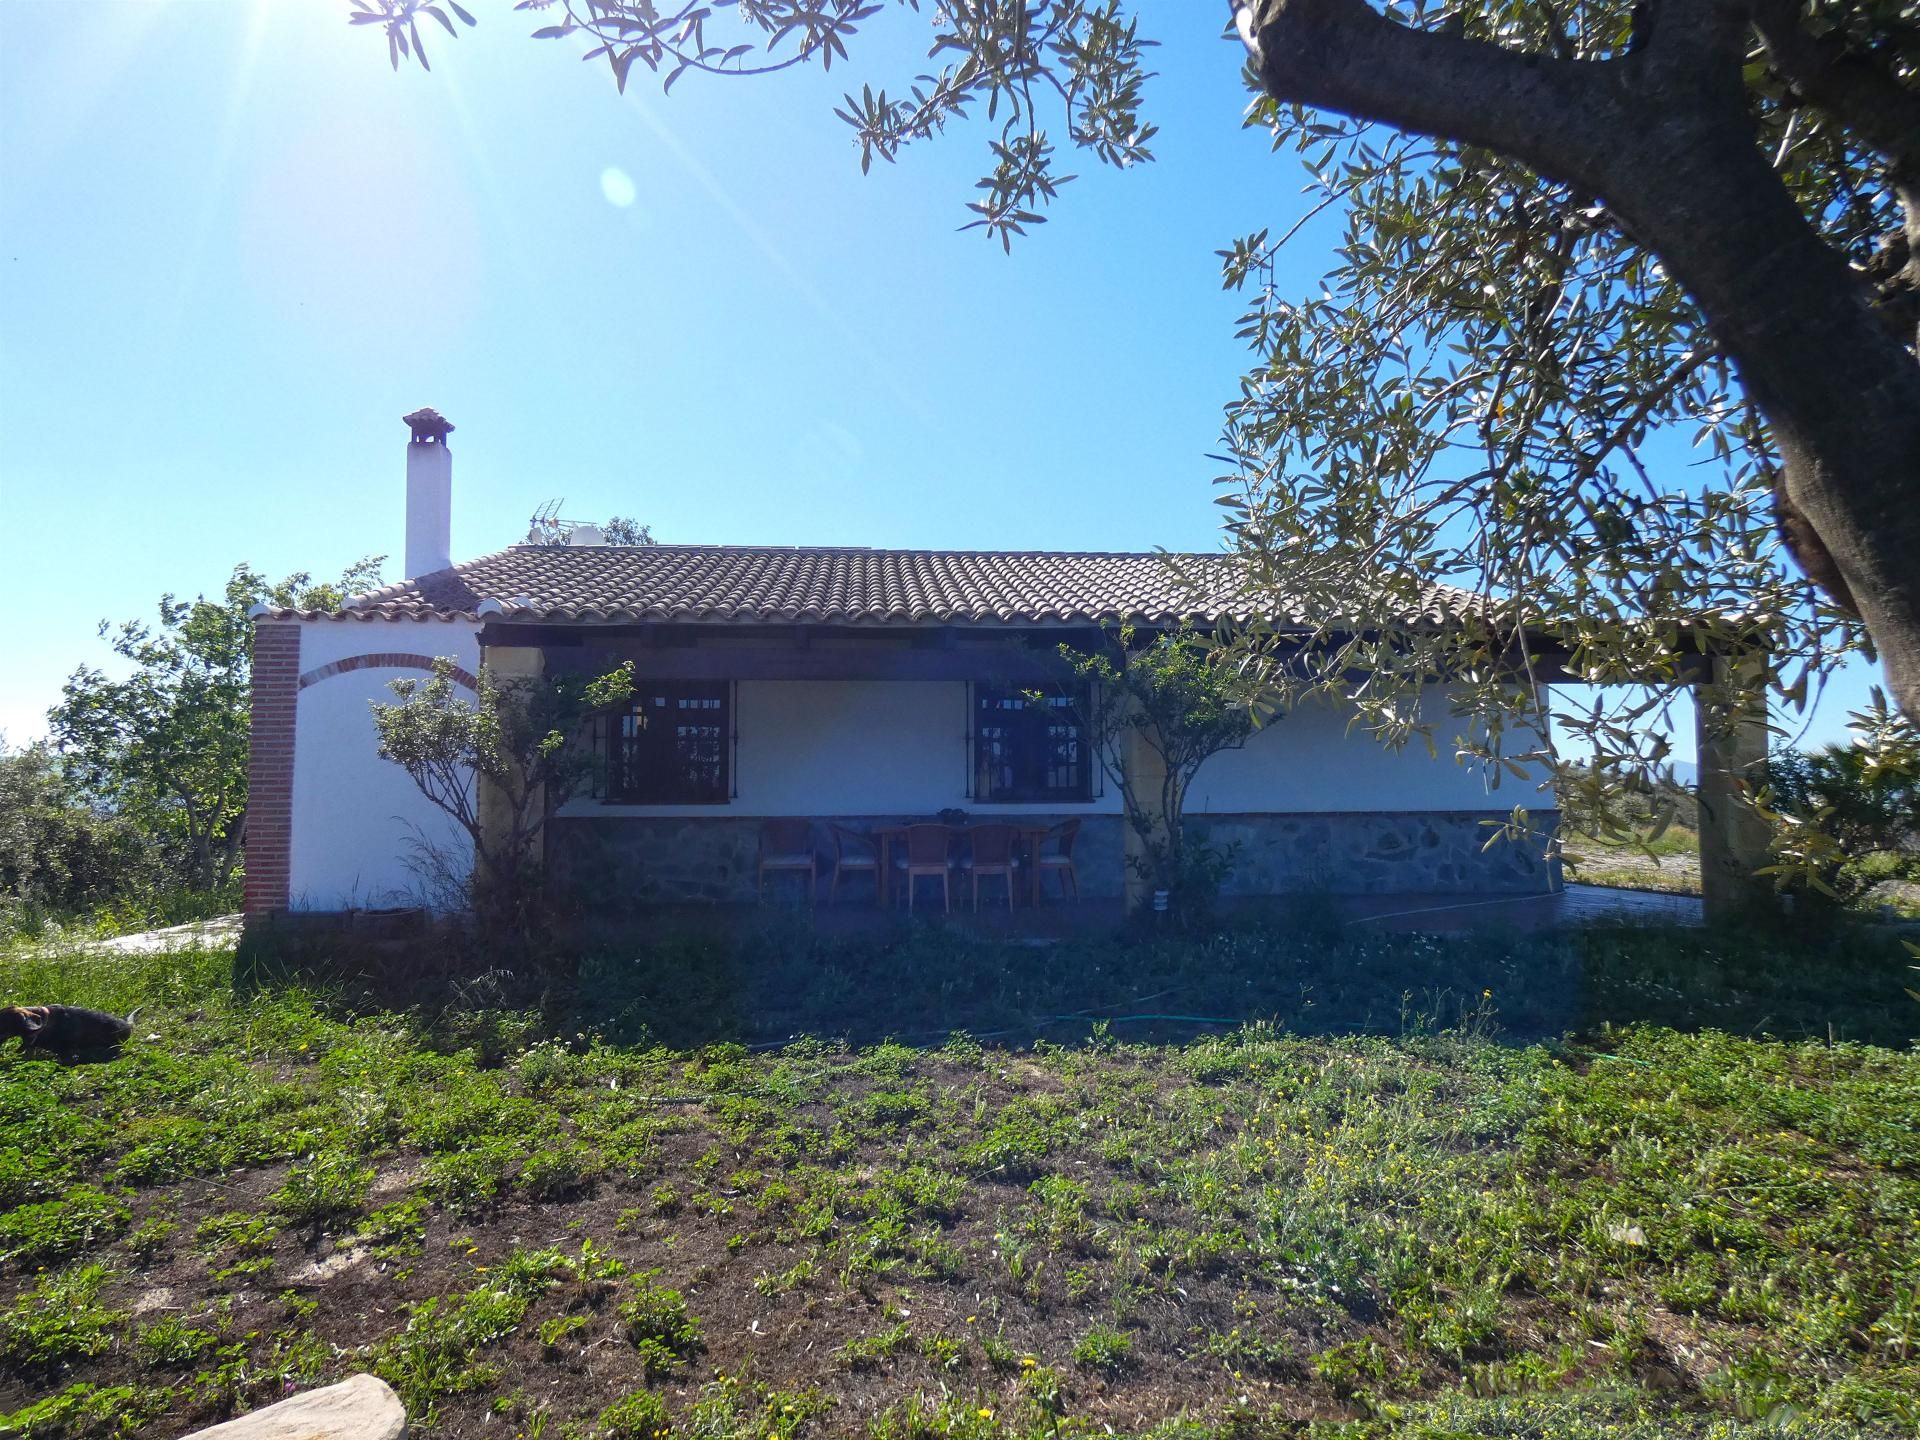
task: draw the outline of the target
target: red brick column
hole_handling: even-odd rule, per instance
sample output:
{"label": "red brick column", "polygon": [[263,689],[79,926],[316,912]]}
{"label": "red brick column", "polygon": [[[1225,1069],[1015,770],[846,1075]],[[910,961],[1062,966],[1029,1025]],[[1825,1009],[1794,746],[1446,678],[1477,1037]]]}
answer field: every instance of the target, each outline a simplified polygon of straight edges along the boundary
{"label": "red brick column", "polygon": [[262,619],[255,622],[251,683],[251,714],[244,909],[248,916],[289,906],[291,815],[300,652],[300,624]]}

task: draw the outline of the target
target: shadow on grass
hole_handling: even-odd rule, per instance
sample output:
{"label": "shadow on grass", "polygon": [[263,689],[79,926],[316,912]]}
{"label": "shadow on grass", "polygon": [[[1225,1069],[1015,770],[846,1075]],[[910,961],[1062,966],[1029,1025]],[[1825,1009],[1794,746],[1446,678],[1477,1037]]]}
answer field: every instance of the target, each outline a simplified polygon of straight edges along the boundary
{"label": "shadow on grass", "polygon": [[468,1044],[481,1017],[544,1007],[544,1028],[568,1035],[596,1031],[613,1042],[691,1048],[726,1041],[773,1048],[800,1036],[937,1045],[957,1031],[1011,1046],[1090,1040],[1173,1041],[1262,1021],[1291,1034],[1405,1034],[1459,1028],[1523,1043],[1638,1023],[1757,1036],[1851,1040],[1904,1048],[1920,1035],[1920,1006],[1907,995],[1912,962],[1895,938],[1860,927],[1818,935],[1612,925],[1556,934],[1379,935],[1342,927],[1322,908],[1309,905],[1197,937],[1105,936],[1041,945],[983,938],[935,927],[857,938],[819,934],[803,914],[773,915],[725,934],[686,923],[601,942],[579,956],[577,979],[556,996],[527,974],[488,970],[459,936],[427,935],[369,957],[337,942],[299,952],[265,946],[142,957],[64,952],[0,957],[1,1002],[89,1004],[123,1013],[141,1004],[173,1007],[296,989],[317,993],[343,1011],[410,1010]]}
{"label": "shadow on grass", "polygon": [[1909,959],[1895,940],[1862,929],[1812,938],[1753,932],[1611,925],[1558,934],[1362,935],[1304,911],[1196,938],[1109,937],[1040,946],[981,940],[938,928],[862,940],[821,937],[797,917],[722,938],[694,933],[654,934],[600,947],[584,958],[570,1024],[624,1042],[651,1040],[680,1048],[727,1040],[771,1046],[805,1035],[938,1044],[956,1030],[1008,1044],[1081,1041],[1100,1029],[1121,1040],[1172,1040],[1261,1020],[1296,1034],[1389,1034],[1464,1028],[1526,1042],[1638,1022],[1788,1038],[1820,1037],[1903,1046],[1920,1034],[1920,1007],[1905,993]]}

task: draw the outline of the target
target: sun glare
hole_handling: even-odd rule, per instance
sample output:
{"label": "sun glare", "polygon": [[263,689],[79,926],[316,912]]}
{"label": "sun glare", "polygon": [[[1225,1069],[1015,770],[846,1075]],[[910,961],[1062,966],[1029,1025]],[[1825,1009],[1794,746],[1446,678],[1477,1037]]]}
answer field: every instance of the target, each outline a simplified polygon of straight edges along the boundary
{"label": "sun glare", "polygon": [[601,171],[600,187],[604,197],[611,206],[623,209],[631,207],[637,199],[637,189],[631,177],[622,168],[610,166]]}

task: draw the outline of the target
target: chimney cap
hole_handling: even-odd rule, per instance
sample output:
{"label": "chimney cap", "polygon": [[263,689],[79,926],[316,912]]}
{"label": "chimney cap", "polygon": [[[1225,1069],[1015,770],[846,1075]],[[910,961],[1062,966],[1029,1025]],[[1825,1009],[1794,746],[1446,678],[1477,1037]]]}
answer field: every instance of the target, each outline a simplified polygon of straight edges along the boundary
{"label": "chimney cap", "polygon": [[410,427],[413,443],[444,443],[446,437],[455,427],[435,410],[431,408],[422,408],[403,417],[404,422]]}

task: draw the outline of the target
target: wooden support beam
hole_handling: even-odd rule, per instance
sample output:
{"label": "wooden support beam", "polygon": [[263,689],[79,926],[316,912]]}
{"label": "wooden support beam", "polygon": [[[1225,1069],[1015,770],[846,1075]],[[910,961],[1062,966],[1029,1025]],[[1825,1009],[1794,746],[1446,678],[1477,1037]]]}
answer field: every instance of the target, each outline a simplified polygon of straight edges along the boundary
{"label": "wooden support beam", "polygon": [[974,681],[1008,683],[1041,683],[1068,678],[1068,670],[1055,652],[996,645],[957,645],[952,649],[897,646],[849,647],[706,646],[653,648],[625,642],[611,645],[589,645],[549,651],[549,669],[555,673],[601,674],[631,660],[636,678],[667,680],[801,680]]}
{"label": "wooden support beam", "polygon": [[[482,646],[481,665],[490,675],[499,680],[538,678],[545,671],[545,652],[537,646]],[[506,798],[495,784],[480,776],[478,780],[477,806],[480,822],[483,848],[510,828],[510,809]],[[543,856],[543,831],[535,834],[530,859],[538,866]],[[537,808],[544,804],[544,795],[536,795],[531,803]]]}

